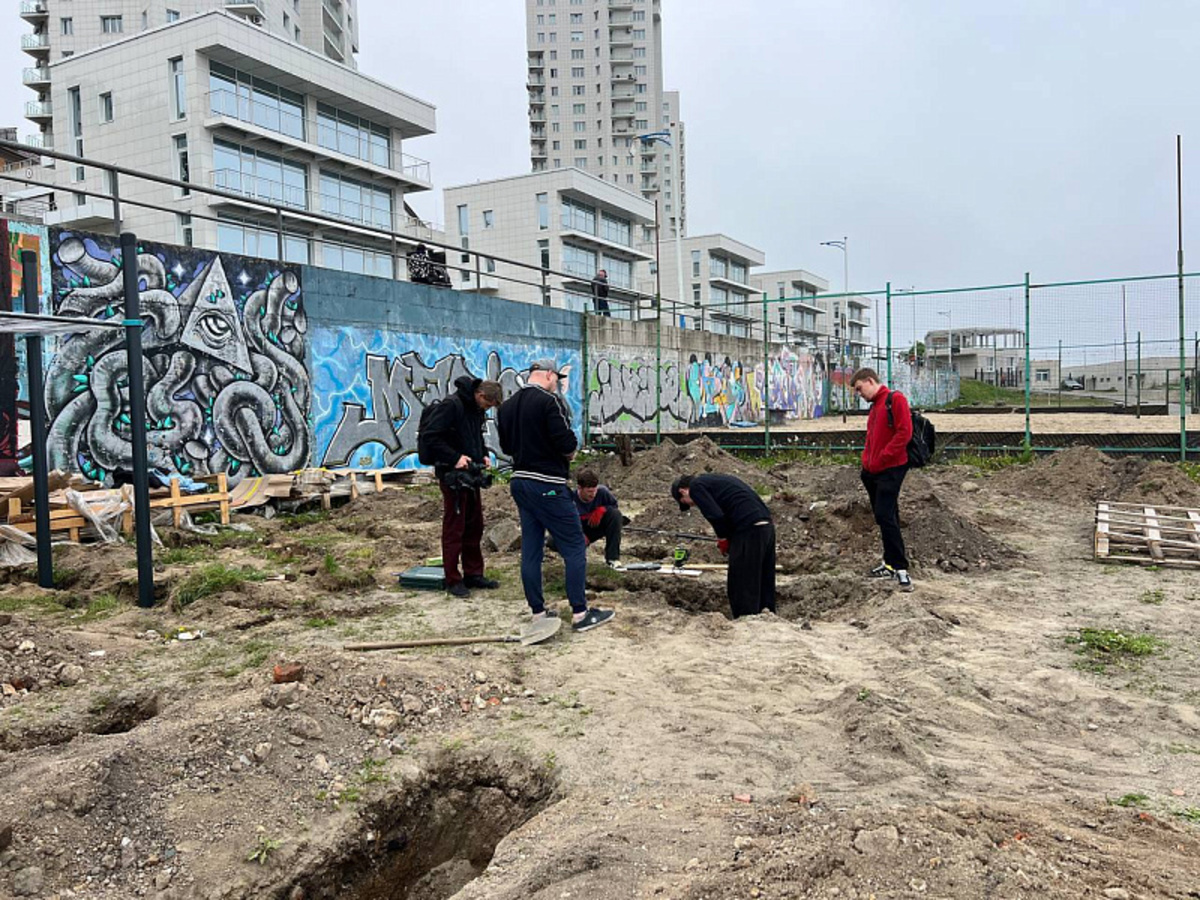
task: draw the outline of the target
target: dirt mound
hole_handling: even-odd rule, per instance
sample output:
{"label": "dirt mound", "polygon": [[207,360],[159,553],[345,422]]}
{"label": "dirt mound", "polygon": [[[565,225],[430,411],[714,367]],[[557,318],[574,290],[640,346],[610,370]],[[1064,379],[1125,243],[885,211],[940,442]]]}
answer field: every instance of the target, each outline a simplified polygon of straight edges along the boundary
{"label": "dirt mound", "polygon": [[1200,486],[1172,463],[1127,457],[1114,459],[1093,448],[1068,449],[1039,460],[1031,466],[1010,468],[993,477],[992,484],[1001,492],[1011,496],[1052,498],[1061,503],[1087,505],[1102,500],[1184,506],[1200,506]]}
{"label": "dirt mound", "polygon": [[751,463],[745,462],[723,450],[709,438],[703,437],[680,445],[666,439],[660,446],[635,453],[631,467],[623,467],[617,454],[606,454],[602,457],[578,462],[576,469],[589,468],[596,472],[603,482],[612,488],[618,495],[647,496],[668,492],[671,484],[679,475],[712,472],[733,475],[756,487],[772,488],[778,481],[767,471]]}

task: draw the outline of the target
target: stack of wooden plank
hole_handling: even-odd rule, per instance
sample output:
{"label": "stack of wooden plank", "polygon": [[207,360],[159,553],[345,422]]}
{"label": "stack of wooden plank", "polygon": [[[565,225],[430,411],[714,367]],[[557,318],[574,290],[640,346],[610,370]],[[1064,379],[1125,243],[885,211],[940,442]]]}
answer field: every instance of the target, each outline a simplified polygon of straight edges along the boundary
{"label": "stack of wooden plank", "polygon": [[1096,506],[1095,555],[1097,559],[1126,562],[1144,565],[1164,565],[1200,568],[1200,509],[1102,501]]}

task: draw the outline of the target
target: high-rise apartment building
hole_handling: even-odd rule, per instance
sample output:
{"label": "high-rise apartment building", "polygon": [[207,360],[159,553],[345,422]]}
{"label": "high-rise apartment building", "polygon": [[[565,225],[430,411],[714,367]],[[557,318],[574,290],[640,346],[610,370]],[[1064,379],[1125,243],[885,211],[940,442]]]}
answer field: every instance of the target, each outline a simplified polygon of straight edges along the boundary
{"label": "high-rise apartment building", "polygon": [[[147,0],[135,4],[118,0],[22,0],[20,14],[35,30],[22,36],[22,45],[38,64],[25,72],[25,82],[39,91],[26,114],[42,127],[32,143],[145,172],[221,189],[239,197],[219,197],[128,178],[120,180],[122,225],[146,239],[200,246],[386,276],[396,276],[396,244],[369,229],[404,232],[409,225],[405,194],[432,188],[429,164],[402,151],[404,142],[435,130],[435,107],[358,72],[354,63],[359,25],[355,0]],[[61,163],[54,166],[54,209],[45,216],[48,224],[97,229],[112,228],[111,186],[101,170]],[[253,202],[262,199],[284,207],[279,217]],[[312,211],[336,218],[340,224],[313,221]]]}
{"label": "high-rise apartment building", "polygon": [[[686,235],[682,147],[678,93],[663,91],[662,23],[661,0],[527,0],[528,88],[532,169],[536,172],[573,166],[658,203],[663,237],[673,237],[677,226]],[[679,185],[673,176],[671,153],[678,153]],[[643,241],[653,240],[652,228],[638,237]],[[641,137],[658,133],[669,142]]]}

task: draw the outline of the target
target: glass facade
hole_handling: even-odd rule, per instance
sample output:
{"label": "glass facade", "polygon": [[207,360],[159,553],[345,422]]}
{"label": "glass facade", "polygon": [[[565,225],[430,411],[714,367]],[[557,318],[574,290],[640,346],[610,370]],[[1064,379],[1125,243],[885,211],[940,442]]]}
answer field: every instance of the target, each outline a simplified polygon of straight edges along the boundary
{"label": "glass facade", "polygon": [[256,198],[302,209],[307,209],[307,167],[286,161],[278,156],[214,139],[214,187]]}
{"label": "glass facade", "polygon": [[626,246],[632,246],[632,229],[629,221],[603,212],[602,219],[602,230],[600,236],[607,240]]}
{"label": "glass facade", "polygon": [[393,262],[389,253],[372,250],[362,247],[345,244],[339,244],[326,241],[322,247],[322,265],[326,268],[386,278],[393,278]]}
{"label": "glass facade", "polygon": [[391,169],[391,141],[389,129],[324,104],[317,105],[318,144],[324,148]]}
{"label": "glass facade", "polygon": [[302,140],[306,134],[303,96],[280,87],[266,80],[254,77],[216,62],[210,62],[210,110],[215,115],[224,115]]}
{"label": "glass facade", "polygon": [[561,224],[563,228],[579,231],[588,234],[596,235],[596,212],[594,208],[585,204],[564,197],[562,202],[561,215]]}
{"label": "glass facade", "polygon": [[[219,252],[270,259],[279,259],[277,235],[275,231],[262,228],[238,220],[222,217],[218,224],[218,248]],[[309,240],[303,236],[284,233],[284,261],[305,264],[309,263]]]}
{"label": "glass facade", "polygon": [[321,211],[329,215],[389,230],[393,228],[392,213],[392,196],[389,190],[322,170],[320,174],[320,189]]}
{"label": "glass facade", "polygon": [[591,280],[597,271],[597,256],[595,252],[564,242],[563,247],[563,271]]}

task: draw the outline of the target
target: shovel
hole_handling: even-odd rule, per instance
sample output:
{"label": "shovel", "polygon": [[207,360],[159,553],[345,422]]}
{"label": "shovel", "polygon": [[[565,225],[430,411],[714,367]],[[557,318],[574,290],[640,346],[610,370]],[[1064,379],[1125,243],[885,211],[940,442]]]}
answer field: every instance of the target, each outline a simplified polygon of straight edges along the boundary
{"label": "shovel", "polygon": [[543,642],[555,636],[562,626],[562,619],[542,617],[523,626],[520,635],[499,635],[464,637],[450,637],[384,642],[353,643],[344,645],[345,651],[366,651],[464,645],[486,643],[520,643],[523,647]]}

